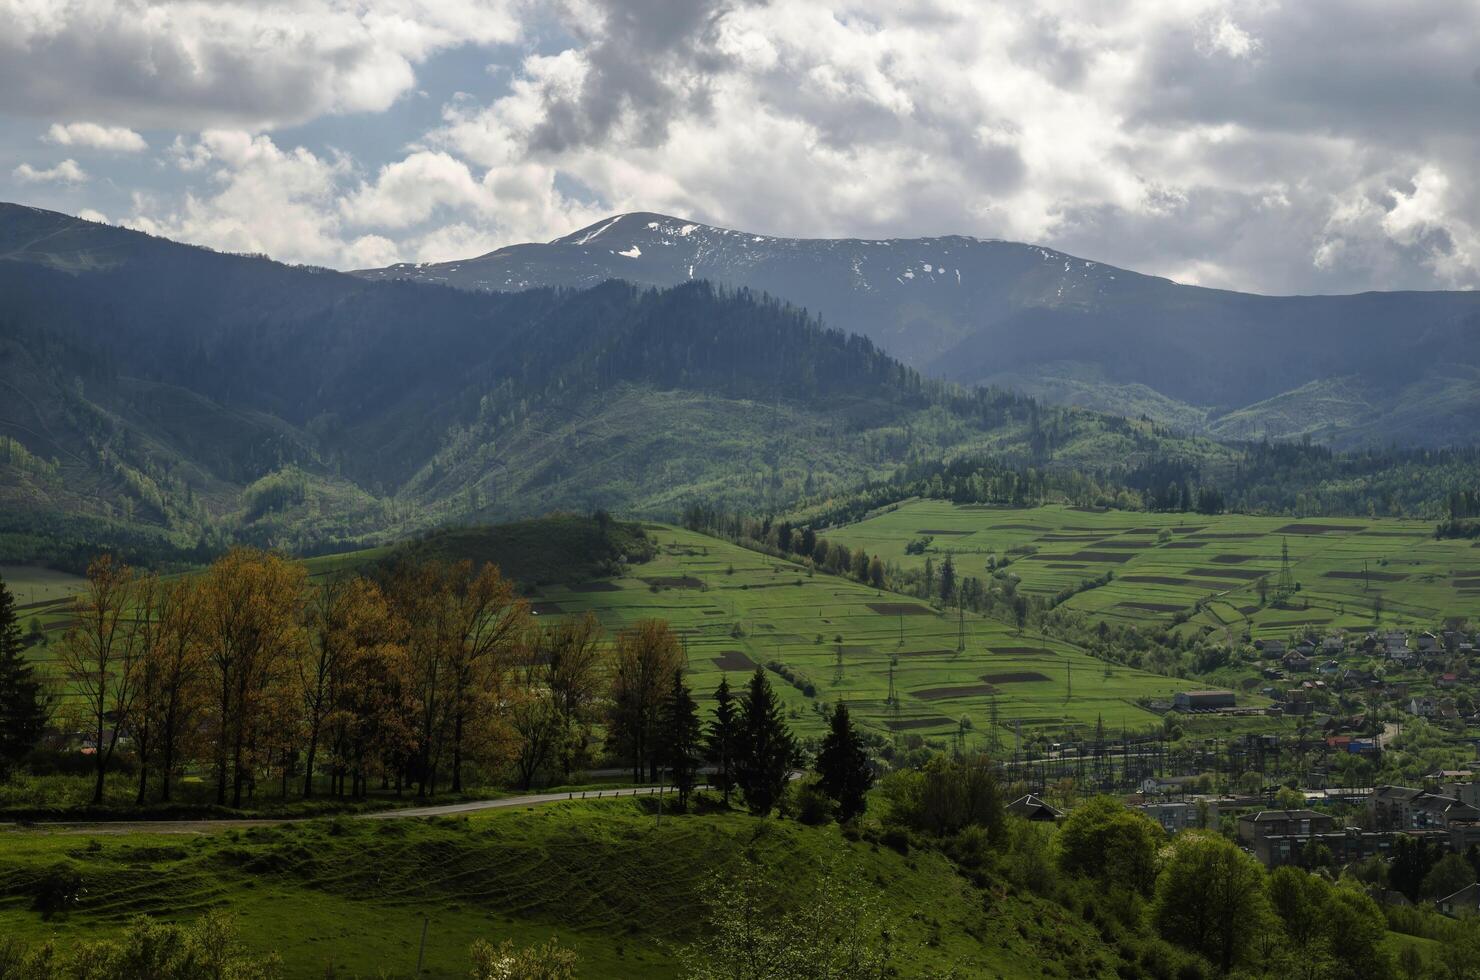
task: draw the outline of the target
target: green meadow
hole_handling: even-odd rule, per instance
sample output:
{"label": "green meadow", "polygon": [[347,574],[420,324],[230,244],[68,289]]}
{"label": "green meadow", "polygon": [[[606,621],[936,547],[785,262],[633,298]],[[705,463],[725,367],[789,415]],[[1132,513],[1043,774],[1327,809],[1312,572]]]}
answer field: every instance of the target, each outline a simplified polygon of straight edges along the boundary
{"label": "green meadow", "polygon": [[[555,937],[579,952],[583,977],[678,977],[683,948],[701,935],[711,875],[733,867],[747,850],[785,882],[776,899],[783,909],[807,900],[806,882],[828,866],[857,882],[890,922],[897,966],[905,977],[957,967],[967,976],[1058,977],[1113,976],[1114,956],[1091,926],[1064,908],[1029,896],[976,887],[937,851],[908,853],[845,837],[837,826],[817,827],[726,812],[656,818],[649,801],[570,802],[432,820],[369,821],[345,818],[202,833],[79,833],[0,830],[0,934],[29,944],[53,937],[70,949],[82,941],[114,935],[139,913],[186,921],[213,907],[228,907],[249,946],[281,953],[287,977],[414,976],[425,925],[424,976],[467,976],[469,946],[476,938],[531,944]],[[48,872],[59,867],[82,875],[81,902],[64,918],[46,922],[30,906],[30,898]]]}
{"label": "green meadow", "polygon": [[[1113,582],[1072,596],[1065,607],[1118,621],[1171,623],[1179,614],[1187,616],[1191,629],[1206,626],[1264,637],[1285,637],[1304,627],[1356,630],[1378,625],[1431,627],[1451,619],[1480,620],[1480,547],[1468,540],[1435,540],[1432,523],[1408,520],[1344,518],[1297,519],[1280,517],[1098,511],[1060,506],[1011,509],[915,499],[851,525],[827,531],[825,536],[913,569],[951,554],[960,575],[986,575],[988,558],[1007,559],[1023,590],[1046,598],[1111,570]],[[1280,580],[1283,548],[1287,546],[1292,580],[1300,586],[1283,608],[1260,604],[1258,580],[1266,579],[1271,600]],[[907,554],[906,545],[928,535],[932,539],[923,554]]]}
{"label": "green meadow", "polygon": [[[1070,724],[1144,728],[1160,720],[1137,704],[1139,698],[1165,698],[1188,683],[1096,660],[1071,645],[980,616],[938,611],[919,601],[875,589],[668,525],[647,525],[658,542],[658,555],[620,577],[540,588],[533,607],[539,616],[595,615],[612,631],[646,618],[665,618],[680,632],[687,649],[692,685],[706,695],[725,677],[737,688],[757,666],[778,660],[814,692],[810,698],[797,684],[772,676],[802,733],[821,732],[820,704],[845,701],[856,719],[878,730],[943,735],[970,719],[969,742],[981,748],[989,744],[994,699],[1001,740],[1011,741],[1007,728],[1020,721],[1024,729],[1058,730]],[[896,697],[889,701],[891,671]]]}

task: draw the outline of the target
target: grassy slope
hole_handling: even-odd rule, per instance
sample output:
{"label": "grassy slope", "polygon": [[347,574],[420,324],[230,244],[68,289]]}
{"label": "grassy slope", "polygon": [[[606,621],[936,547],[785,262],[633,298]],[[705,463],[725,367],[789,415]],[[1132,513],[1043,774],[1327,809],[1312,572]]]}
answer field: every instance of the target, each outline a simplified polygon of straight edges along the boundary
{"label": "grassy slope", "polygon": [[[555,935],[580,952],[584,977],[669,977],[677,975],[676,951],[702,929],[699,910],[706,876],[736,860],[748,844],[789,881],[807,881],[823,864],[838,863],[878,896],[892,921],[902,974],[959,965],[966,977],[1110,976],[1112,960],[1093,931],[1058,907],[1034,899],[977,890],[932,852],[899,853],[844,839],[836,827],[810,828],[788,821],[760,821],[735,813],[665,818],[660,828],[638,802],[564,803],[451,820],[378,823],[343,820],[195,836],[131,834],[101,837],[95,847],[78,834],[8,833],[0,850],[0,932],[33,941],[52,934],[66,944],[114,932],[137,912],[184,918],[223,904],[236,913],[251,944],[281,951],[291,977],[322,976],[328,964],[349,975],[410,975],[424,916],[428,920],[427,975],[445,977],[465,975],[468,945],[477,937],[533,942]],[[39,872],[61,861],[82,873],[87,894],[66,922],[43,923],[22,894]],[[800,889],[788,901],[805,901]]]}
{"label": "grassy slope", "polygon": [[[1123,512],[1094,513],[1055,506],[1018,510],[963,507],[940,501],[913,501],[859,523],[828,532],[827,537],[862,547],[909,567],[953,553],[963,574],[979,574],[988,554],[1014,557],[1011,569],[1027,591],[1047,595],[1113,569],[1115,582],[1071,598],[1068,608],[1129,621],[1169,621],[1174,611],[1212,600],[1192,624],[1252,630],[1254,636],[1285,637],[1301,625],[1362,630],[1373,625],[1374,598],[1381,595],[1385,623],[1432,626],[1449,617],[1480,618],[1480,550],[1469,541],[1434,540],[1429,522],[1336,518],[1309,520],[1235,515],[1155,514]],[[1254,573],[1268,574],[1272,588],[1278,578],[1282,543],[1288,543],[1294,579],[1302,586],[1295,603],[1310,602],[1310,609],[1258,609]],[[925,556],[905,555],[907,541],[939,531]],[[1083,554],[1129,556],[1124,563],[1086,558]],[[1157,541],[1162,528],[1172,529],[1174,548]],[[1191,569],[1225,571],[1226,575],[1188,575]],[[1013,554],[1014,549],[1037,548],[1029,558]],[[1368,582],[1360,578],[1365,564],[1373,576]],[[1129,603],[1168,607],[1149,610]]]}

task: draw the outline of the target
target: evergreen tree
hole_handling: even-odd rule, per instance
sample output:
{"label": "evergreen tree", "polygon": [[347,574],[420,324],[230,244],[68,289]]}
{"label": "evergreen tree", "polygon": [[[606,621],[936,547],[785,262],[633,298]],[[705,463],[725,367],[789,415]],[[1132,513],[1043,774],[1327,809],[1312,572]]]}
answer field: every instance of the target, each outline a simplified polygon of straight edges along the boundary
{"label": "evergreen tree", "polygon": [[697,706],[687,685],[683,680],[681,670],[675,670],[670,695],[662,706],[660,720],[661,754],[678,794],[679,808],[686,807],[691,792],[695,784],[701,759],[702,726],[698,716]]}
{"label": "evergreen tree", "polygon": [[48,703],[33,668],[22,656],[24,646],[13,596],[5,582],[0,578],[0,778],[6,777],[18,762],[26,756],[39,740],[47,719]]}
{"label": "evergreen tree", "polygon": [[829,732],[822,742],[816,765],[820,788],[837,803],[839,822],[846,822],[863,814],[867,805],[866,794],[873,784],[874,776],[864,745],[852,723],[846,705],[839,703],[831,716]]}
{"label": "evergreen tree", "polygon": [[779,800],[785,787],[790,770],[798,758],[797,744],[784,720],[781,706],[762,669],[758,667],[741,702],[739,743],[735,769],[736,783],[751,813],[760,816],[768,815]]}
{"label": "evergreen tree", "polygon": [[950,602],[954,595],[956,586],[956,575],[952,557],[948,554],[945,558],[940,568],[939,577],[940,596],[944,604]]}
{"label": "evergreen tree", "polygon": [[713,717],[708,726],[706,753],[707,759],[715,768],[713,782],[723,795],[724,802],[728,807],[735,782],[734,777],[739,735],[739,719],[737,715],[737,706],[726,677],[722,679],[715,692],[716,704]]}

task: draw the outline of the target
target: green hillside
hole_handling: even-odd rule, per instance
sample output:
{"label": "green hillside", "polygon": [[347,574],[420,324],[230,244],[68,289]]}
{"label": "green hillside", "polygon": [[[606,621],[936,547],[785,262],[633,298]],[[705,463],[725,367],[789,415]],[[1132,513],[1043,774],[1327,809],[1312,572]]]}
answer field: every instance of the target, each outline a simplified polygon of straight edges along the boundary
{"label": "green hillside", "polygon": [[[229,907],[250,946],[281,952],[287,977],[412,975],[424,921],[427,929],[426,977],[467,976],[469,945],[477,938],[535,943],[553,936],[579,952],[583,977],[677,977],[682,949],[705,930],[703,903],[712,875],[735,866],[747,849],[788,885],[779,898],[783,909],[807,900],[807,881],[825,867],[838,868],[878,902],[893,936],[896,965],[905,977],[957,968],[966,977],[1112,977],[1118,957],[1087,922],[1044,900],[974,885],[937,852],[909,853],[845,838],[836,826],[814,827],[729,813],[664,818],[661,827],[639,802],[564,803],[450,819],[377,822],[350,819],[199,834],[80,834],[0,831],[0,934],[29,943],[63,934],[71,945],[117,932],[138,912],[187,920],[212,908]],[[58,865],[81,874],[86,896],[66,919],[46,923],[29,906],[39,878]]]}
{"label": "green hillside", "polygon": [[[910,569],[951,554],[963,574],[982,574],[988,558],[1007,559],[1023,590],[1046,598],[1111,571],[1113,581],[1070,597],[1065,608],[1122,621],[1171,623],[1174,617],[1189,617],[1192,625],[1251,632],[1255,636],[1286,637],[1298,627],[1365,629],[1381,624],[1432,627],[1450,618],[1480,620],[1480,551],[1469,540],[1435,540],[1432,524],[1416,521],[1333,518],[1318,519],[1103,511],[1055,506],[1025,509],[983,508],[916,499],[849,526],[828,530],[828,537],[875,552]],[[1289,551],[1291,580],[1300,587],[1282,608],[1258,600],[1260,578],[1271,595],[1278,588],[1284,547]],[[928,535],[932,541],[922,553],[907,554],[906,545]]]}

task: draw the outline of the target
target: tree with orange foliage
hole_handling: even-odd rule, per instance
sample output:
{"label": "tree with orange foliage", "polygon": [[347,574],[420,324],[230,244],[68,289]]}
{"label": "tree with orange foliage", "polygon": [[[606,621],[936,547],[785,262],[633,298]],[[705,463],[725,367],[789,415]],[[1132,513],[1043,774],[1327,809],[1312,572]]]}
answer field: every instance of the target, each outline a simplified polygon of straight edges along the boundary
{"label": "tree with orange foliage", "polygon": [[612,660],[611,697],[608,718],[608,738],[614,751],[632,761],[634,781],[642,780],[645,770],[655,779],[659,765],[658,732],[662,707],[673,685],[675,673],[684,666],[684,654],[678,638],[666,621],[649,618],[617,634]]}
{"label": "tree with orange foliage", "polygon": [[132,720],[132,713],[138,690],[139,633],[135,619],[139,614],[136,601],[137,584],[133,569],[105,554],[89,564],[86,589],[74,601],[75,622],[63,638],[58,657],[65,678],[78,696],[80,721],[87,726],[94,750],[95,782],[92,804],[102,804],[106,770],[114,755],[122,731]]}
{"label": "tree with orange foliage", "polygon": [[150,774],[157,770],[162,778],[162,799],[169,800],[171,779],[183,737],[203,703],[200,590],[192,579],[163,582],[155,574],[138,578],[136,627],[138,634],[138,663],[137,698],[129,731],[140,768],[136,801],[140,806],[146,801]]}
{"label": "tree with orange foliage", "polygon": [[452,627],[446,652],[450,690],[452,771],[451,791],[455,793],[462,790],[464,751],[470,725],[477,722],[481,729],[473,735],[482,746],[493,746],[499,741],[497,730],[504,721],[499,711],[506,675],[529,619],[529,603],[515,595],[514,583],[502,576],[497,566],[486,564],[475,574],[469,561],[455,565],[448,580]]}
{"label": "tree with orange foliage", "polygon": [[232,806],[240,806],[243,787],[251,775],[252,751],[257,747],[273,687],[283,682],[289,671],[295,646],[300,640],[299,626],[305,576],[303,567],[276,554],[238,547],[213,563],[202,582],[205,597],[204,638],[209,676],[213,687],[213,721],[218,804],[226,803],[228,780],[232,787]]}

